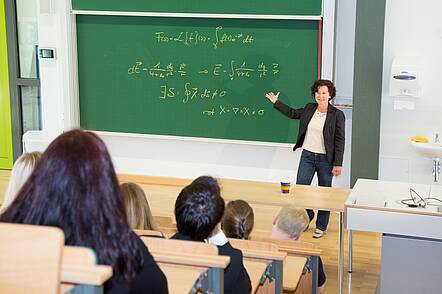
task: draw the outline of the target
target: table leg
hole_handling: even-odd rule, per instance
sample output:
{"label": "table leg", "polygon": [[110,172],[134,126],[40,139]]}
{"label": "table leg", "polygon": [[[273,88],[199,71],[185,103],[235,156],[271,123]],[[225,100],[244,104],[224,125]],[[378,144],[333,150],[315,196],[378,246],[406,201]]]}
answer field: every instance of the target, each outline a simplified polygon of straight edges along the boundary
{"label": "table leg", "polygon": [[309,259],[309,267],[311,271],[312,275],[312,294],[317,294],[318,288],[318,274],[319,260],[319,256],[310,256]]}
{"label": "table leg", "polygon": [[344,237],[343,233],[344,221],[344,214],[343,212],[339,212],[339,223],[338,234],[339,238],[338,243],[338,294],[342,294],[343,288],[343,276],[344,268],[343,270],[344,264]]}
{"label": "table leg", "polygon": [[348,272],[351,273],[352,273],[352,248],[353,250],[352,241],[352,230],[348,230],[348,264]]}

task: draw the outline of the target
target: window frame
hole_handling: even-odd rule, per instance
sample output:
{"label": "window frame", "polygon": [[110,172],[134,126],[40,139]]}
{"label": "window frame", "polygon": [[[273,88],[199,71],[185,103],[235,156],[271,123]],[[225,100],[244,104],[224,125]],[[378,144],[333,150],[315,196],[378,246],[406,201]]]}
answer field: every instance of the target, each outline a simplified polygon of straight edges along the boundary
{"label": "window frame", "polygon": [[40,87],[40,78],[22,78],[20,75],[20,63],[17,21],[17,4],[16,0],[4,0],[6,19],[6,26],[8,58],[9,73],[10,95],[11,120],[12,132],[13,155],[14,161],[22,154],[23,148],[22,138],[23,134],[23,126],[22,103],[21,87],[26,86],[33,86]]}

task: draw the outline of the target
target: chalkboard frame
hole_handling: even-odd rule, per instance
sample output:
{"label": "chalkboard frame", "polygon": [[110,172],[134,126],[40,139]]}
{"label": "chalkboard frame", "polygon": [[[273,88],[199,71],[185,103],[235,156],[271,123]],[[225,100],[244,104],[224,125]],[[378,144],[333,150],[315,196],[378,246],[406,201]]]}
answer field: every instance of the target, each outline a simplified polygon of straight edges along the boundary
{"label": "chalkboard frame", "polygon": [[197,14],[228,15],[232,16],[237,15],[242,18],[246,15],[253,15],[257,16],[262,15],[278,15],[281,17],[294,15],[299,16],[322,16],[324,8],[323,0],[299,0],[295,1],[291,0],[280,1],[277,5],[266,0],[250,0],[246,1],[228,0],[210,2],[203,0],[181,1],[183,0],[164,0],[160,2],[153,0],[129,0],[125,1],[115,0],[72,0],[71,3],[73,11],[79,11],[96,13],[105,12],[130,13],[142,13],[147,11],[153,13],[174,13]]}
{"label": "chalkboard frame", "polygon": [[[323,36],[321,42],[321,66],[320,77],[333,80],[334,38],[334,13],[335,1],[324,2],[321,16],[273,15],[257,15],[235,14],[216,14],[180,13],[168,13],[146,12],[139,13],[111,11],[80,11],[71,9],[71,15],[81,14],[92,15],[117,15],[140,16],[189,17],[196,18],[200,17],[205,18],[233,18],[256,19],[309,19],[317,20],[322,19],[323,29]],[[260,145],[276,147],[292,147],[292,143],[284,143],[261,141],[253,141],[196,137],[185,136],[185,137],[178,136],[147,134],[142,134],[117,132],[97,131],[98,133],[109,134],[115,136],[139,138],[154,139],[197,141],[232,144],[241,144]],[[80,118],[78,106],[79,100],[78,93],[78,76],[74,76],[77,69],[77,62],[76,49],[70,52],[71,67],[74,71],[73,82],[74,87],[72,92],[73,96],[71,102],[76,107],[71,110],[70,120],[75,125],[79,125],[79,118]],[[76,24],[74,16],[71,28],[72,33],[71,40],[73,44],[76,44],[76,37],[75,28]]]}

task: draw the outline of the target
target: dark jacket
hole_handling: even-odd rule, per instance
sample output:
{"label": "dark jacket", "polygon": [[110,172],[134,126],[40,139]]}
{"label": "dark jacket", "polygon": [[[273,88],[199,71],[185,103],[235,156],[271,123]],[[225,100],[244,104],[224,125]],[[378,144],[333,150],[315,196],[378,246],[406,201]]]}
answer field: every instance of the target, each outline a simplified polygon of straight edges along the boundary
{"label": "dark jacket", "polygon": [[[224,246],[218,246],[219,255],[228,256],[230,257],[230,263],[225,270],[224,275],[224,293],[230,293],[247,294],[251,293],[251,283],[250,278],[244,266],[243,261],[243,256],[241,251],[232,247],[228,241]],[[172,239],[184,240],[193,241],[189,236],[177,233],[170,238]]]}
{"label": "dark jacket", "polygon": [[[343,112],[330,104],[329,105],[323,131],[324,142],[328,161],[332,162],[334,166],[342,166],[345,143],[345,117]],[[306,133],[308,125],[318,106],[318,103],[308,103],[302,108],[294,109],[283,103],[278,100],[274,103],[274,107],[286,116],[293,119],[299,119],[300,121],[297,142],[293,149],[294,150],[300,147],[302,147]]]}
{"label": "dark jacket", "polygon": [[104,293],[111,294],[120,294],[153,293],[168,293],[168,289],[166,277],[157,264],[141,239],[137,236],[137,240],[139,243],[139,247],[142,252],[143,264],[139,273],[129,283],[121,280],[121,276],[113,275],[105,284]]}

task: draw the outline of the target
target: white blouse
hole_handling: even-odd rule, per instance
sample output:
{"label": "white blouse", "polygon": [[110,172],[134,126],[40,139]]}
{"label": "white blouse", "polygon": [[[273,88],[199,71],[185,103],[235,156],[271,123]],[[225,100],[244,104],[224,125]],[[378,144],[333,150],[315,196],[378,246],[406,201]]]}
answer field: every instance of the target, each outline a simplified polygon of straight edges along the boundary
{"label": "white blouse", "polygon": [[307,129],[302,148],[311,152],[322,154],[326,154],[325,144],[324,143],[323,130],[327,114],[327,112],[323,113],[316,110],[309,123]]}

